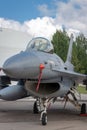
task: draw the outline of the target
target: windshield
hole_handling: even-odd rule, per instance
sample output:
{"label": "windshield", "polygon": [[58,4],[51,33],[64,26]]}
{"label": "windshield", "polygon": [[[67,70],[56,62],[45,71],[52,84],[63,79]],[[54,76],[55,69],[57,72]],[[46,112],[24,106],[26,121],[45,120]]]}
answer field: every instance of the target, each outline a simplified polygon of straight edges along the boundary
{"label": "windshield", "polygon": [[30,49],[40,51],[51,53],[53,53],[53,46],[51,42],[50,44],[50,41],[46,39],[41,37],[37,37],[37,38],[32,39],[29,43],[26,49],[26,51],[29,51]]}

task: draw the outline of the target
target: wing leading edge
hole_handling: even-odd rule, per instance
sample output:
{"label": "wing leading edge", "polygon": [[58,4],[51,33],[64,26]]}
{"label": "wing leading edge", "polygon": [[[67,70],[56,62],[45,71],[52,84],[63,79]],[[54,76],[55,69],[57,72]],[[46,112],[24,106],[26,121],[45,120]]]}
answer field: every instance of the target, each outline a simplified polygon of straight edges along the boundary
{"label": "wing leading edge", "polygon": [[80,84],[81,81],[82,83],[84,79],[87,79],[87,75],[78,73],[73,71],[66,70],[62,69],[58,70],[60,69],[53,68],[52,70],[58,72],[59,77],[60,76],[72,78],[73,80],[77,80]]}

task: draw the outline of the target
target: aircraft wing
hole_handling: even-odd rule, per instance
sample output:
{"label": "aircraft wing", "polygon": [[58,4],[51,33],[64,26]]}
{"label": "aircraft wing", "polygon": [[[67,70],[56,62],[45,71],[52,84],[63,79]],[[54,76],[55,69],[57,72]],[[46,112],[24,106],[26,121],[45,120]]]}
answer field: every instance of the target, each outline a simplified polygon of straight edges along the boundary
{"label": "aircraft wing", "polygon": [[87,81],[87,75],[78,73],[73,71],[66,70],[62,69],[58,69],[54,68],[51,70],[58,72],[58,74],[59,76],[68,77],[73,79],[80,83],[80,82],[84,82],[82,81],[86,79]]}

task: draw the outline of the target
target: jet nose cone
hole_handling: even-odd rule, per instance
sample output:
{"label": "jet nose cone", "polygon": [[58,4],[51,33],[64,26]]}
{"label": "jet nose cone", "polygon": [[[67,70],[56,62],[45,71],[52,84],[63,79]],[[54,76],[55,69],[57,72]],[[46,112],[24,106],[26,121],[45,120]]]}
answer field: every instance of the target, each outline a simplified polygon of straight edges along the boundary
{"label": "jet nose cone", "polygon": [[5,63],[3,65],[3,70],[6,74],[10,74],[8,73],[10,72],[15,69],[16,69],[17,60],[17,56],[13,56],[11,57],[5,61]]}
{"label": "jet nose cone", "polygon": [[33,77],[37,77],[39,73],[39,69],[40,61],[38,57],[34,54],[32,53],[28,53],[24,52],[19,54],[18,54],[6,60],[6,61],[3,66],[3,70],[8,76],[20,79],[21,78],[26,79],[26,78],[28,79]]}
{"label": "jet nose cone", "polygon": [[3,65],[3,70],[6,71],[13,69],[13,68],[15,64],[14,60],[13,62],[13,57],[12,57],[8,59],[7,59]]}

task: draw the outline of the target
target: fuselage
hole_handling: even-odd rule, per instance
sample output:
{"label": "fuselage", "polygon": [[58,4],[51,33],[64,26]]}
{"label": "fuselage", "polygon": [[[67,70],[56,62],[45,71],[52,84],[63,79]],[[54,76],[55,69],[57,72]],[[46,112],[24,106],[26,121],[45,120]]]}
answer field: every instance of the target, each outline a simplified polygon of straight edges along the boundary
{"label": "fuselage", "polygon": [[[40,98],[47,97],[52,97],[63,96],[68,92],[70,88],[74,83],[74,81],[71,81],[73,80],[66,77],[60,76],[60,72],[59,74],[56,70],[55,72],[54,69],[63,70],[65,70],[65,64],[61,58],[54,53],[53,52],[53,47],[52,45],[47,39],[43,38],[37,38],[33,40],[32,40],[29,44],[26,50],[21,52],[20,53],[15,55],[11,57],[6,60],[3,66],[3,70],[6,74],[7,75],[18,80],[23,79],[21,80],[26,80],[27,82],[24,87],[29,91],[29,93],[35,96],[42,97]],[[41,73],[40,64],[41,65],[45,66],[44,67]],[[36,90],[37,86],[37,84],[39,84],[39,88],[38,91]],[[40,81],[40,85],[39,83]],[[41,77],[40,75],[41,74]]]}
{"label": "fuselage", "polygon": [[25,51],[23,52],[22,52],[18,54],[13,56],[6,60],[3,66],[3,70],[8,76],[18,79],[29,79],[33,80],[34,79],[38,79],[38,76],[40,72],[40,67],[39,69],[40,64],[42,64],[46,67],[43,70],[42,79],[50,79],[58,77],[58,73],[53,71],[52,69],[54,68],[58,68],[59,69],[64,68],[64,63],[60,58],[60,57],[55,54],[51,54],[43,52],[37,51],[28,51],[30,52]]}

